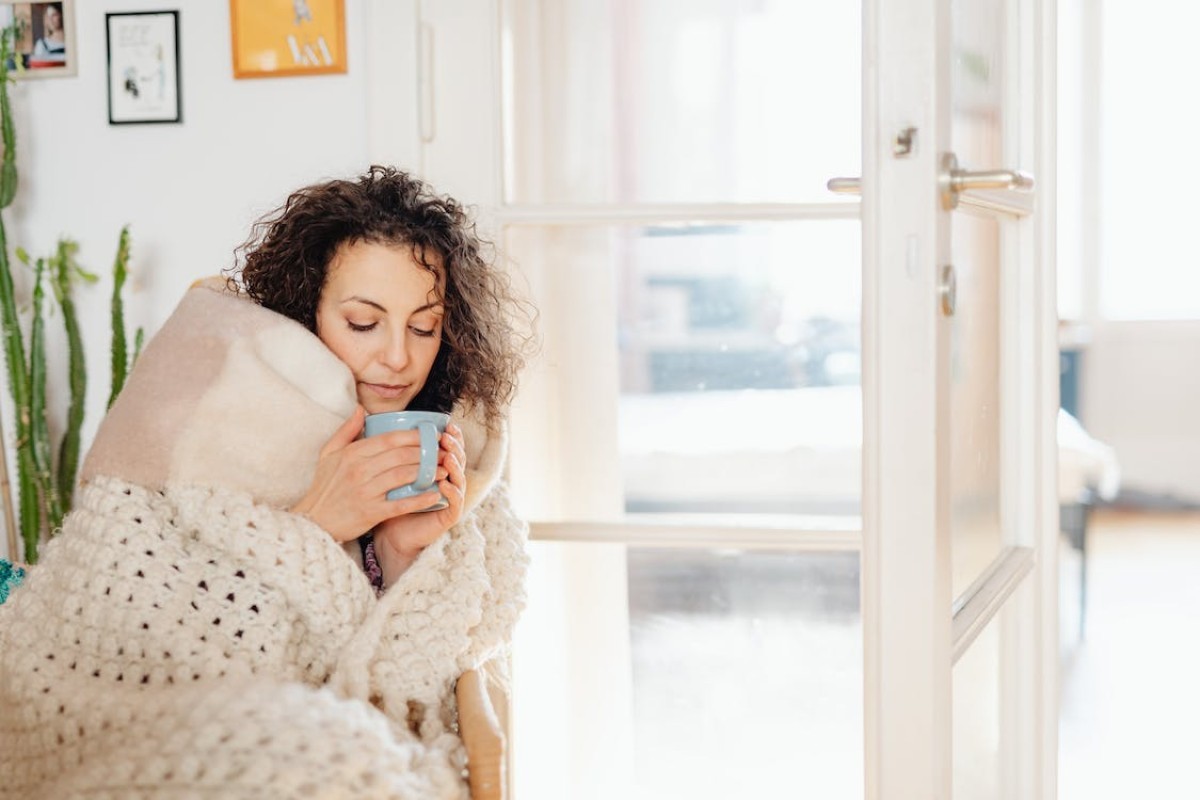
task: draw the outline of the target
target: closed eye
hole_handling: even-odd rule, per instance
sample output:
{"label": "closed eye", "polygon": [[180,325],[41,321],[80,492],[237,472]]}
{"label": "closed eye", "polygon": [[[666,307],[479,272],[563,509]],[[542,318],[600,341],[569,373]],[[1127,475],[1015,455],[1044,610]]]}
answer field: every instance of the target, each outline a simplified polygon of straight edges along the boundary
{"label": "closed eye", "polygon": [[432,337],[435,332],[433,329],[422,329],[414,326],[410,326],[410,329],[415,335],[423,337]]}
{"label": "closed eye", "polygon": [[365,332],[373,330],[378,325],[377,321],[369,324],[363,325],[356,324],[350,321],[347,321],[348,326],[352,331],[361,332]]}

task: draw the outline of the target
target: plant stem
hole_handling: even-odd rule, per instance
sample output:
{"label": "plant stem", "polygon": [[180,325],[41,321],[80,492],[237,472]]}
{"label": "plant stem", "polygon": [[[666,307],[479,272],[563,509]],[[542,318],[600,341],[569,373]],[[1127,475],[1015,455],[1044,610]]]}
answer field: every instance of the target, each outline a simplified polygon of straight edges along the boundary
{"label": "plant stem", "polygon": [[108,407],[110,408],[123,387],[127,376],[129,366],[123,309],[122,290],[128,274],[127,269],[130,250],[129,228],[126,226],[121,229],[114,265],[113,278],[114,282],[111,303],[111,325],[112,329],[111,362],[112,379]]}
{"label": "plant stem", "polygon": [[[72,296],[71,281],[75,273],[82,273],[75,264],[74,255],[78,248],[74,241],[59,240],[57,253],[52,262],[52,284],[56,300],[61,308],[68,345],[68,372],[70,396],[65,430],[60,447],[57,468],[57,490],[62,506],[62,516],[71,508],[80,450],[81,429],[84,418],[86,386],[87,381],[85,356],[80,328]],[[61,525],[61,516],[51,520],[51,531],[57,530]]]}
{"label": "plant stem", "polygon": [[[20,523],[25,562],[36,563],[40,528],[34,466],[29,445],[30,416],[28,375],[26,370],[24,345],[15,303],[14,289],[5,228],[0,216],[0,325],[3,331],[3,347],[8,373],[9,388],[14,402],[14,411],[16,440],[13,445],[17,455]],[[16,160],[16,139],[8,93],[8,65],[14,28],[10,26],[0,31],[0,139],[3,145],[3,153],[0,157],[0,208],[7,207],[15,195],[17,181]]]}
{"label": "plant stem", "polygon": [[[36,499],[30,478],[32,474],[30,455],[22,443],[28,441],[28,380],[25,368],[23,340],[16,309],[10,262],[8,256],[6,233],[2,217],[0,217],[0,318],[10,391],[13,400],[16,441],[12,443],[17,455],[20,522],[21,537],[24,545],[24,558],[29,563],[35,563],[38,529],[36,518],[32,514]],[[6,508],[12,508],[11,488],[5,498]],[[7,93],[0,86],[0,99]],[[16,559],[19,555],[14,551],[11,558]],[[3,455],[7,460],[7,451]]]}
{"label": "plant stem", "polygon": [[12,43],[18,23],[14,20],[13,24],[0,31],[0,138],[2,138],[4,150],[0,168],[0,209],[9,206],[15,197],[18,182],[15,155],[16,136],[8,91],[8,63],[12,53]]}
{"label": "plant stem", "polygon": [[39,539],[45,540],[63,515],[52,468],[50,437],[46,409],[47,370],[46,365],[44,303],[44,282],[46,271],[46,260],[40,258],[36,260],[29,356],[30,395],[31,424],[30,429],[33,459],[36,473],[40,512]]}
{"label": "plant stem", "polygon": [[144,343],[144,328],[138,327],[135,334],[134,351],[130,364],[131,371],[133,366],[136,363],[142,351]]}
{"label": "plant stem", "polygon": [[12,496],[12,488],[9,474],[7,454],[7,441],[2,417],[0,417],[0,496],[2,496],[8,558],[11,561],[18,561],[20,557],[18,538],[18,531]]}

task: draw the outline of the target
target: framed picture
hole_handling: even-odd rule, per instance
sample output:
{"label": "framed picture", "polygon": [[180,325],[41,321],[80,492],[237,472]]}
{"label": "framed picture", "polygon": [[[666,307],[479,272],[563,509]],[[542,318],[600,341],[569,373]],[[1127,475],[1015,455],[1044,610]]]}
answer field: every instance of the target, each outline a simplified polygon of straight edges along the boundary
{"label": "framed picture", "polygon": [[35,78],[59,76],[72,76],[76,74],[76,58],[74,0],[63,0],[59,2],[14,2],[10,0],[0,0],[0,28],[16,25],[16,35],[13,41],[13,54],[9,62],[10,75],[19,78]]}
{"label": "framed picture", "polygon": [[110,124],[156,123],[178,123],[182,121],[179,49],[178,11],[106,13],[108,68],[108,107]]}
{"label": "framed picture", "polygon": [[247,78],[339,73],[347,72],[344,0],[230,0],[231,35],[234,78]]}

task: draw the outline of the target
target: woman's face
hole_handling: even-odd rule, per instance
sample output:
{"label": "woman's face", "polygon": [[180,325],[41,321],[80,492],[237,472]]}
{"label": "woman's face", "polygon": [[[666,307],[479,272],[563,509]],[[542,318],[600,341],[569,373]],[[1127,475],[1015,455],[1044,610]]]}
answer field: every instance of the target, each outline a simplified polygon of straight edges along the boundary
{"label": "woman's face", "polygon": [[330,264],[318,303],[316,325],[318,338],[353,372],[359,401],[368,413],[403,410],[424,386],[440,347],[444,309],[437,291],[435,275],[415,261],[412,248],[361,242],[341,246]]}
{"label": "woman's face", "polygon": [[44,26],[47,33],[54,33],[62,29],[62,20],[61,13],[57,7],[52,5],[46,7],[44,15]]}

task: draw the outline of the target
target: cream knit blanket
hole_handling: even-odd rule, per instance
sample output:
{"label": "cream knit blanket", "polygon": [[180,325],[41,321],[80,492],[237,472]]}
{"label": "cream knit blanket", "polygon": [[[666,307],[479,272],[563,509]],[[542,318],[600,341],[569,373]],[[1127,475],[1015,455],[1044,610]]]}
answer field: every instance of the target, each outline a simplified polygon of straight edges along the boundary
{"label": "cream knit blanket", "polygon": [[307,329],[212,285],[193,288],[142,356],[87,458],[75,510],[22,587],[0,609],[0,798],[93,798],[464,798],[464,754],[456,730],[453,687],[458,675],[486,660],[507,642],[524,601],[524,527],[513,515],[499,474],[505,437],[456,412],[468,446],[468,509],[461,522],[432,544],[379,600],[353,557],[310,520],[284,511],[307,490],[319,449],[354,407],[354,383],[348,371]]}

